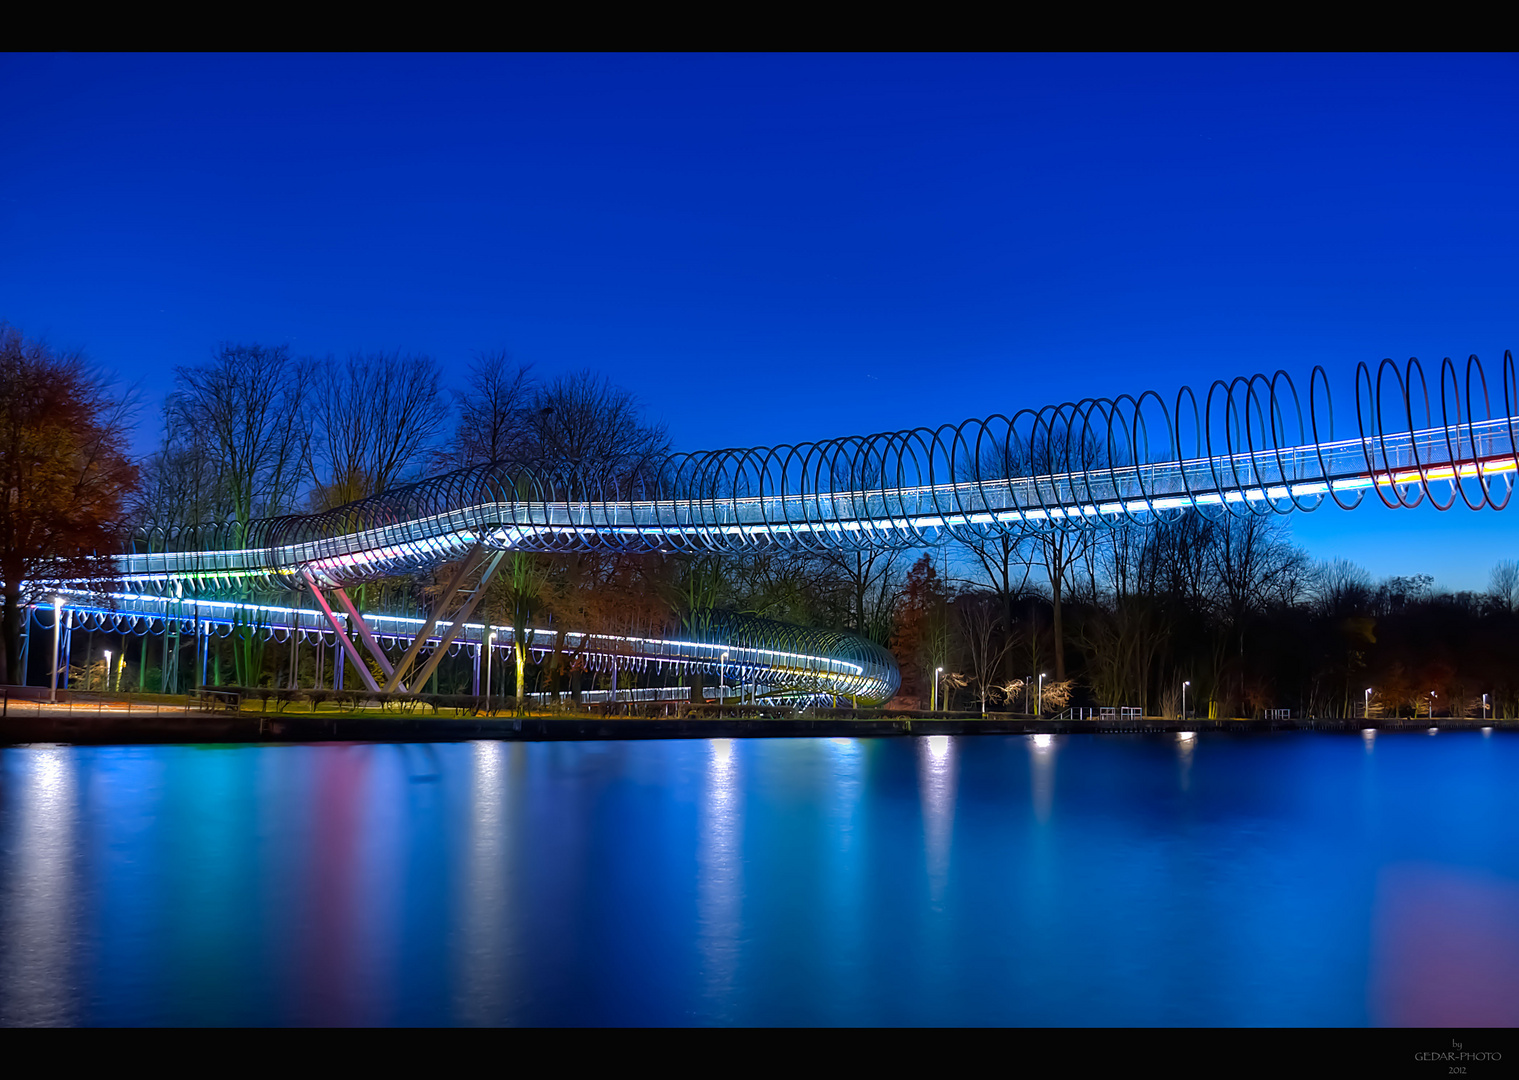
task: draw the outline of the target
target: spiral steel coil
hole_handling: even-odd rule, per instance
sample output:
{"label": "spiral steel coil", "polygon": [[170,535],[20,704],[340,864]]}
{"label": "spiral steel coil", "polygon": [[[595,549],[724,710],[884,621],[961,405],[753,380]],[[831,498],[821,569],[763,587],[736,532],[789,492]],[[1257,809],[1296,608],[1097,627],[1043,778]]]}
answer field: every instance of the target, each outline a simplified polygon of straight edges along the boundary
{"label": "spiral steel coil", "polygon": [[1214,382],[1203,396],[1184,386],[1170,408],[1155,391],[1111,399],[1093,398],[962,423],[798,445],[673,454],[663,459],[497,462],[445,473],[328,511],[144,535],[116,567],[133,588],[170,590],[173,584],[298,587],[302,568],[338,584],[417,571],[457,559],[475,545],[532,551],[745,551],[773,547],[813,550],[908,549],[1038,530],[1067,530],[1168,520],[1191,509],[1210,515],[1311,511],[1328,500],[1350,510],[1371,491],[1388,506],[1506,507],[1519,463],[1519,392],[1512,353],[1505,353],[1499,387],[1491,386],[1476,355],[1464,367],[1444,359],[1433,394],[1420,361],[1357,367],[1354,436],[1337,439],[1327,376],[1316,366],[1305,399],[1284,371]]}

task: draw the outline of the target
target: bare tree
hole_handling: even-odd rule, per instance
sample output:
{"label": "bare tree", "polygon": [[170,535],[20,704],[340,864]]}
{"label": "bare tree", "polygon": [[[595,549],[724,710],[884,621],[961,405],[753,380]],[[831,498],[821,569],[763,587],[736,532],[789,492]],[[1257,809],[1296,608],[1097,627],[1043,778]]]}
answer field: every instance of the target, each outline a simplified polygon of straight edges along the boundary
{"label": "bare tree", "polygon": [[[223,344],[206,364],[175,368],[175,389],[165,402],[166,453],[159,463],[159,495],[173,497],[175,487],[203,498],[202,505],[233,525],[233,535],[219,542],[242,545],[250,520],[282,514],[294,508],[308,452],[305,393],[312,368],[310,362],[293,360],[285,346]],[[263,667],[265,637],[243,612],[237,613],[232,645],[235,673],[240,685],[257,686]],[[178,636],[166,633],[163,675],[167,682],[174,663],[168,656]]]}
{"label": "bare tree", "polygon": [[291,507],[301,476],[306,446],[303,394],[310,368],[309,362],[291,360],[287,347],[223,344],[206,365],[175,368],[175,389],[166,403],[167,439],[172,446],[200,445],[203,451],[189,455],[189,461],[211,461],[215,470],[214,486],[223,489],[225,504],[240,531],[252,518],[278,515]]}
{"label": "bare tree", "polygon": [[1015,645],[1015,639],[1003,621],[1002,605],[996,596],[981,594],[960,597],[954,604],[959,631],[970,663],[971,677],[976,686],[981,705],[981,713],[986,715],[988,698],[995,698],[999,690],[999,675],[1004,659]]}
{"label": "bare tree", "polygon": [[663,423],[645,423],[637,398],[630,392],[611,383],[605,376],[584,371],[554,379],[533,389],[528,419],[531,431],[531,445],[536,457],[577,464],[587,470],[612,470],[607,479],[625,481],[669,452],[668,432]]}
{"label": "bare tree", "polygon": [[1279,517],[1248,515],[1229,519],[1219,529],[1216,543],[1210,552],[1218,609],[1231,627],[1240,633],[1247,615],[1271,605],[1292,603],[1301,595],[1309,581],[1307,557],[1288,540],[1285,526]]}
{"label": "bare tree", "polygon": [[1220,527],[1218,523],[1191,510],[1175,521],[1158,524],[1152,528],[1151,544],[1158,592],[1174,599],[1191,612],[1203,613],[1211,605],[1212,587],[1210,578],[1211,550]]}
{"label": "bare tree", "polygon": [[1341,558],[1327,561],[1315,568],[1310,577],[1312,599],[1320,612],[1331,617],[1345,617],[1365,612],[1370,609],[1375,591],[1370,576],[1364,568],[1347,559]]}
{"label": "bare tree", "polygon": [[128,522],[144,543],[152,543],[171,536],[177,531],[203,522],[235,520],[235,512],[227,486],[221,482],[218,466],[206,440],[172,440],[166,436],[160,448],[141,462],[142,484],[129,503]]}
{"label": "bare tree", "polygon": [[1498,563],[1492,570],[1488,595],[1499,610],[1510,613],[1519,611],[1519,561],[1505,560]]}
{"label": "bare tree", "polygon": [[[1065,595],[1088,554],[1092,541],[1092,530],[1081,520],[1073,522],[1068,517],[1060,522],[1068,527],[1040,528],[1035,534],[1035,558],[1043,567],[1050,592],[1052,607],[1052,630],[1056,681],[1064,681],[1066,674],[1063,608]],[[1067,421],[1059,420],[1044,427],[1032,435],[1026,449],[1013,455],[1009,462],[1040,483],[1052,486],[1057,501],[1063,488],[1067,498],[1074,494],[1068,482],[1059,477],[1096,466],[1103,460],[1101,450],[1093,439],[1076,435]]]}
{"label": "bare tree", "polygon": [[387,489],[434,464],[438,436],[447,415],[439,389],[440,370],[436,361],[426,355],[381,354],[351,355],[343,362],[330,358],[317,365],[311,404],[314,451],[308,459],[316,506],[324,509],[339,506]]}
{"label": "bare tree", "polygon": [[1131,699],[1146,707],[1150,685],[1169,635],[1165,606],[1158,601],[1157,585],[1162,576],[1158,564],[1160,549],[1151,530],[1125,523],[1095,536],[1087,563],[1091,608],[1080,626],[1080,637],[1089,654],[1088,677],[1098,701],[1116,705]]}
{"label": "bare tree", "polygon": [[1303,596],[1310,579],[1307,555],[1290,543],[1284,523],[1276,516],[1245,515],[1220,522],[1208,555],[1214,589],[1215,607],[1226,631],[1215,638],[1213,683],[1220,686],[1229,644],[1236,648],[1237,664],[1235,689],[1241,701],[1246,697],[1245,640],[1249,621],[1267,610],[1295,603]]}
{"label": "bare tree", "polygon": [[[1025,596],[1036,558],[1036,530],[1006,521],[992,525],[982,526],[978,534],[964,538],[963,543],[982,570],[986,581],[1002,604],[1004,625],[1011,627],[1014,623],[1014,607]],[[995,491],[1001,482],[1028,476],[1032,468],[1028,446],[1014,435],[1006,439],[979,446],[975,454],[967,459],[959,470],[958,479],[967,484],[988,485]]]}
{"label": "bare tree", "polygon": [[1045,683],[1040,691],[1039,700],[1044,711],[1062,711],[1068,706],[1075,688],[1073,679]]}
{"label": "bare tree", "polygon": [[467,389],[453,392],[460,413],[455,452],[461,465],[468,465],[528,457],[533,454],[534,427],[530,412],[536,387],[530,372],[530,365],[513,363],[504,350],[479,354],[469,366]]}
{"label": "bare tree", "polygon": [[1064,681],[1066,673],[1064,639],[1063,606],[1065,594],[1088,552],[1092,538],[1091,530],[1079,529],[1068,531],[1054,529],[1039,533],[1036,545],[1038,558],[1044,569],[1050,591],[1052,606],[1052,630],[1056,681]]}
{"label": "bare tree", "polygon": [[855,632],[885,647],[890,642],[900,585],[898,567],[902,552],[871,549],[824,552],[819,557],[833,568],[845,592],[848,627]]}
{"label": "bare tree", "polygon": [[971,553],[982,570],[986,581],[1003,607],[1002,615],[1005,625],[1011,627],[1014,623],[1014,614],[1017,603],[1027,595],[1038,548],[1037,541],[1030,532],[1014,530],[1000,530],[989,536],[968,540],[963,544]]}

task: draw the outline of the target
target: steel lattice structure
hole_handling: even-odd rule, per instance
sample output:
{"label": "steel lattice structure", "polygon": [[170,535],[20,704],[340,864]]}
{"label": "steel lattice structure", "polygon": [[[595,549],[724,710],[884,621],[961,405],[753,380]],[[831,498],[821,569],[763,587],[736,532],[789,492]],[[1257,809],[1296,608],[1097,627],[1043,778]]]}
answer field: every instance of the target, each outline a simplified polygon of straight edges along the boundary
{"label": "steel lattice structure", "polygon": [[[1506,507],[1519,466],[1519,385],[1511,352],[1494,387],[1475,355],[1463,367],[1446,358],[1432,386],[1419,360],[1356,368],[1353,436],[1337,437],[1328,377],[1318,366],[1304,396],[1284,371],[1214,382],[1203,395],[1183,387],[1170,405],[1157,393],[1087,399],[947,426],[849,437],[809,444],[674,454],[657,460],[501,461],[446,473],[323,513],[294,515],[141,536],[134,552],[116,557],[112,572],[127,590],[142,595],[245,593],[250,588],[332,587],[425,570],[485,551],[701,551],[910,549],[1011,534],[1161,523],[1190,511],[1213,515],[1266,515],[1315,510],[1327,501],[1351,510],[1371,491],[1388,506]],[[859,650],[842,639],[817,649]],[[735,647],[749,630],[734,626]],[[793,641],[814,633],[795,628]]]}

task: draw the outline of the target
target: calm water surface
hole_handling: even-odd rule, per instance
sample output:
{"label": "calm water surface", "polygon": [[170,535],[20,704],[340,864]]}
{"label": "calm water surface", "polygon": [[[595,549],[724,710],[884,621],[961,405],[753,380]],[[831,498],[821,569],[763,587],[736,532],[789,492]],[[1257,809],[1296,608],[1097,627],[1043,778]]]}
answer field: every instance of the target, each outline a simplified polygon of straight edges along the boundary
{"label": "calm water surface", "polygon": [[28,747],[0,750],[0,1021],[9,1024],[781,1024],[1306,1025],[1519,1024],[1519,736],[1444,735],[1104,736],[198,747]]}

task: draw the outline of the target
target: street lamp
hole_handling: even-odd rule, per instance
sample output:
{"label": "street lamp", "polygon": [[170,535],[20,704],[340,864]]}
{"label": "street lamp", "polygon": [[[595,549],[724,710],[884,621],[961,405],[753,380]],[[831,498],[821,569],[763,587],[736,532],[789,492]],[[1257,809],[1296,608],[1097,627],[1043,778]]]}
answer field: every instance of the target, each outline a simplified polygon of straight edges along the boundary
{"label": "street lamp", "polygon": [[1181,717],[1184,721],[1186,717],[1186,691],[1191,682],[1184,681],[1181,688]]}
{"label": "street lamp", "polygon": [[1434,699],[1438,696],[1434,691],[1430,691],[1429,694],[1430,701],[1429,710],[1429,716],[1432,722],[1434,718]]}
{"label": "street lamp", "polygon": [[1372,692],[1372,688],[1367,688],[1365,691],[1365,704],[1363,712],[1363,717],[1369,720],[1369,703]]}
{"label": "street lamp", "polygon": [[[719,678],[719,705],[723,703],[725,686],[725,668],[730,654],[725,650],[721,655]],[[614,686],[614,701],[616,691]]]}
{"label": "street lamp", "polygon": [[931,712],[937,712],[938,691],[939,681],[943,671],[943,667],[936,667],[935,676],[933,683],[931,698]]}
{"label": "street lamp", "polygon": [[52,654],[52,669],[50,699],[51,703],[56,703],[60,640],[61,614],[63,599],[60,595],[54,597],[54,611],[55,615]]}
{"label": "street lamp", "polygon": [[1036,704],[1036,717],[1042,715],[1042,683],[1046,677],[1046,673],[1041,673],[1038,677],[1038,694]]}
{"label": "street lamp", "polygon": [[1484,723],[1488,718],[1488,694],[1484,693],[1482,696],[1483,715]]}
{"label": "street lamp", "polygon": [[105,685],[104,689],[107,694],[111,690],[110,681],[112,651],[108,649],[104,650],[105,664],[105,673],[104,671]]}

